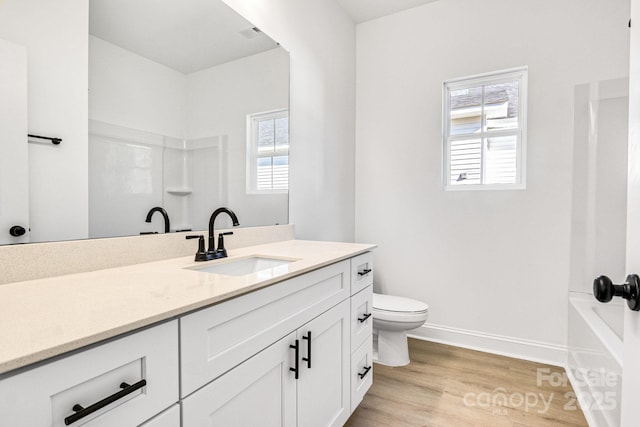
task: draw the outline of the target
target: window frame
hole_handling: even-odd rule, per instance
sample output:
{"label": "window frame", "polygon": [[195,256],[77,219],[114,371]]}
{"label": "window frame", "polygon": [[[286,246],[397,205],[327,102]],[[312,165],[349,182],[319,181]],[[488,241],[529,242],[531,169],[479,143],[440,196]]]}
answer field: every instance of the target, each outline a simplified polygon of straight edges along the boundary
{"label": "window frame", "polygon": [[[246,138],[247,142],[246,153],[246,194],[259,195],[288,194],[289,190],[289,182],[287,178],[287,189],[271,189],[265,190],[257,188],[257,160],[261,158],[285,156],[289,157],[290,145],[290,132],[288,129],[288,147],[286,150],[282,149],[267,153],[259,153],[257,141],[258,136],[257,127],[260,120],[273,120],[286,117],[289,118],[289,110],[286,108],[262,112],[247,114],[247,134]],[[289,168],[286,173],[289,175]]]}
{"label": "window frame", "polygon": [[[526,188],[527,116],[528,66],[515,68],[448,80],[443,83],[442,147],[443,151],[442,184],[443,190],[448,191],[504,190],[522,190]],[[450,136],[450,95],[451,91],[461,90],[501,83],[518,80],[519,84],[518,128],[514,129],[488,131],[483,129],[486,125],[484,114],[481,113],[481,129],[479,133],[470,133]],[[474,184],[455,185],[450,183],[451,165],[451,153],[450,146],[452,140],[467,140],[480,139],[482,152],[486,151],[486,144],[482,142],[491,137],[504,137],[507,136],[516,136],[516,183],[504,183],[488,184],[484,183]],[[482,156],[481,175],[485,175],[486,169],[484,163],[484,156]],[[484,108],[484,102],[480,105]]]}

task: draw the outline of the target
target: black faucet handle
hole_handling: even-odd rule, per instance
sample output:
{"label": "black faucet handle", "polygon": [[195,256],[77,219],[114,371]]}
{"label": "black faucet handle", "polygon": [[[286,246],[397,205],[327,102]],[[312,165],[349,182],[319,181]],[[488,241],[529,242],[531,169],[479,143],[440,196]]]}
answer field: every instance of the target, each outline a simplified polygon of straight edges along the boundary
{"label": "black faucet handle", "polygon": [[198,250],[195,256],[195,261],[199,262],[202,261],[207,261],[211,259],[207,254],[205,250],[205,243],[204,236],[202,235],[188,235],[184,237],[186,238],[184,239],[193,239],[198,238]]}
{"label": "black faucet handle", "polygon": [[218,234],[218,243],[216,253],[216,258],[220,258],[227,257],[227,253],[226,249],[224,245],[224,236],[229,235],[233,235],[234,233],[230,231],[226,232],[223,232]]}

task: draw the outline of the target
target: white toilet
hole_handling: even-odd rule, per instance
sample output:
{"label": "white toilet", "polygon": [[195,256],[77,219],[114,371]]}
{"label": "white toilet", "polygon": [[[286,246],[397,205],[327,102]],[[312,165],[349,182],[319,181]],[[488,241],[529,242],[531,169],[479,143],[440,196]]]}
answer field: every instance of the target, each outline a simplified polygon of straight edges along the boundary
{"label": "white toilet", "polygon": [[417,328],[423,325],[427,318],[428,310],[428,305],[419,301],[402,297],[373,293],[373,300],[374,361],[389,366],[403,366],[409,364],[409,359],[407,337],[407,331]]}

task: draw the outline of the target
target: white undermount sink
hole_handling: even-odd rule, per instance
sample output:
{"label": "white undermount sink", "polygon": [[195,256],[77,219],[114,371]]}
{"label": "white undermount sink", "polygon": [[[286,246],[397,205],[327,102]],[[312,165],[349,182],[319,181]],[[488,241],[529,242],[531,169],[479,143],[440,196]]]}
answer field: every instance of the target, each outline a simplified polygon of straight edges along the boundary
{"label": "white undermount sink", "polygon": [[293,259],[280,259],[256,256],[231,261],[216,263],[203,266],[204,267],[191,267],[193,270],[215,274],[235,276],[241,276],[259,272],[288,264],[294,261]]}

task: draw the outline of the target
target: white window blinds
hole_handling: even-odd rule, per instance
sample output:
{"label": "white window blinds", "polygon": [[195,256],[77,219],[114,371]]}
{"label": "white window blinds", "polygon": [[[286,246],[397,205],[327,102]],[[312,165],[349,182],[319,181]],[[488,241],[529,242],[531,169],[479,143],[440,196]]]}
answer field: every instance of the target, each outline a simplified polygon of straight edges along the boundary
{"label": "white window blinds", "polygon": [[248,115],[247,180],[247,192],[252,193],[288,192],[289,160],[289,119],[287,110],[279,110],[271,112]]}

